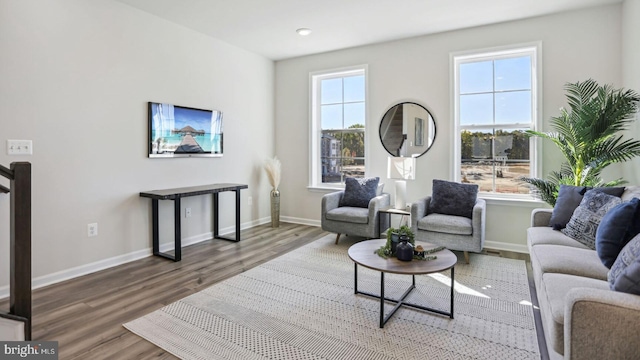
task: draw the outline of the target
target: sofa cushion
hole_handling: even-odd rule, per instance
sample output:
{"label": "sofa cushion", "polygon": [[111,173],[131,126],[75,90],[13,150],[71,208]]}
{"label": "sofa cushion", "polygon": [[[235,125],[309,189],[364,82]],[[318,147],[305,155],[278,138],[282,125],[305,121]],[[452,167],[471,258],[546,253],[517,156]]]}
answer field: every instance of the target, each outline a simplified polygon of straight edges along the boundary
{"label": "sofa cushion", "polygon": [[472,218],[473,208],[477,200],[478,188],[478,184],[466,184],[434,179],[433,181],[431,202],[429,208],[431,213],[436,213],[448,215],[463,216],[468,218]]}
{"label": "sofa cushion", "polygon": [[465,235],[472,235],[472,221],[468,218],[460,216],[437,214],[433,213],[424,217],[417,222],[417,226],[419,230],[423,230],[443,233]]}
{"label": "sofa cushion", "polygon": [[345,180],[345,187],[344,194],[340,202],[340,206],[360,207],[367,208],[370,200],[376,196],[376,191],[378,187],[379,177],[367,178],[357,178],[347,177]]}
{"label": "sofa cushion", "polygon": [[580,204],[571,217],[571,220],[567,224],[566,228],[561,230],[566,235],[582,243],[591,249],[595,250],[595,238],[598,225],[608,210],[609,210],[621,203],[621,198],[595,190],[591,190],[586,192]]}
{"label": "sofa cushion", "polygon": [[544,328],[548,333],[552,348],[560,354],[564,354],[564,318],[565,314],[566,296],[570,290],[579,287],[606,290],[608,290],[608,285],[606,281],[572,275],[553,273],[547,273],[543,275],[542,285],[543,289],[538,289],[539,295],[538,294],[539,304]]}
{"label": "sofa cushion", "polygon": [[568,246],[585,249],[589,249],[585,245],[567,236],[561,232],[548,227],[531,227],[527,229],[527,239],[529,248],[536,245],[543,244],[547,244]]}
{"label": "sofa cushion", "polygon": [[640,295],[640,234],[638,234],[624,246],[611,268],[608,274],[608,281],[612,290],[620,291]]}
{"label": "sofa cushion", "polygon": [[640,186],[627,186],[629,187],[625,187],[625,189],[622,195],[621,196],[622,201],[629,201],[634,198],[640,198]]}
{"label": "sofa cushion", "polygon": [[589,249],[582,249],[575,247],[559,245],[536,245],[531,250],[531,257],[532,267],[537,268],[542,273],[559,273],[587,277],[602,280],[607,280],[608,269],[602,264],[596,252]]}
{"label": "sofa cushion", "polygon": [[329,211],[325,215],[328,220],[340,221],[352,223],[356,223],[367,224],[369,219],[369,212],[368,208],[354,207],[350,207],[346,206],[336,208]]}
{"label": "sofa cushion", "polygon": [[596,250],[602,262],[607,268],[611,268],[618,255],[622,249],[636,234],[640,233],[640,199],[634,197],[631,201],[621,203],[606,213],[596,231]]}
{"label": "sofa cushion", "polygon": [[613,196],[620,197],[626,189],[623,187],[603,187],[591,188],[582,186],[560,185],[558,195],[549,224],[552,227],[557,230],[565,228],[575,210],[580,204],[585,194],[589,190],[597,190]]}

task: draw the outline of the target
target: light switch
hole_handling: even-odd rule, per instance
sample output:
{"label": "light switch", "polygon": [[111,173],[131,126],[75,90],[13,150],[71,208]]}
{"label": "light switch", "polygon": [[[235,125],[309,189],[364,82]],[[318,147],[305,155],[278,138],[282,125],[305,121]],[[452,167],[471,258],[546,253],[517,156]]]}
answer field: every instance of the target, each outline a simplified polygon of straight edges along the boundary
{"label": "light switch", "polygon": [[32,140],[7,140],[7,155],[32,155],[33,153],[32,144]]}

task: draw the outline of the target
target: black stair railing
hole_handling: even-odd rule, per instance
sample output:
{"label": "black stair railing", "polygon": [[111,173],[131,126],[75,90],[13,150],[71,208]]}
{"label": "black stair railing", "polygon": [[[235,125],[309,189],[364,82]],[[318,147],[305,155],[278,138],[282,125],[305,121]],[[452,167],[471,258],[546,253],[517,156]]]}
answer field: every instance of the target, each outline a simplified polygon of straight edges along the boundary
{"label": "black stair railing", "polygon": [[31,244],[31,164],[27,162],[13,162],[9,168],[0,165],[0,175],[10,180],[10,188],[0,185],[0,193],[10,193],[10,308],[9,313],[0,312],[0,317],[24,322],[25,340],[31,340],[32,298]]}

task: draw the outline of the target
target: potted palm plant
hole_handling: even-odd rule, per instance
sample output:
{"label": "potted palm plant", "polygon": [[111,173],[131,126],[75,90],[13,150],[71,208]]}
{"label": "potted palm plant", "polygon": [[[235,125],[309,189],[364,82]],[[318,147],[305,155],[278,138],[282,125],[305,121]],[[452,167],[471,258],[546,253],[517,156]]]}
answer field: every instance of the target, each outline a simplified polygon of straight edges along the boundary
{"label": "potted palm plant", "polygon": [[606,182],[601,177],[602,169],[614,163],[623,162],[640,155],[640,142],[632,139],[623,139],[622,131],[627,129],[634,120],[634,114],[638,111],[639,95],[633,90],[616,89],[609,85],[600,86],[596,81],[590,79],[583,82],[567,83],[565,87],[569,109],[561,108],[560,115],[551,119],[550,123],[552,132],[525,131],[530,136],[535,136],[552,141],[565,157],[566,162],[562,164],[559,171],[554,171],[545,179],[524,177],[522,180],[536,187],[542,200],[554,207],[557,198],[560,185],[589,186],[617,186],[626,182],[621,178]]}

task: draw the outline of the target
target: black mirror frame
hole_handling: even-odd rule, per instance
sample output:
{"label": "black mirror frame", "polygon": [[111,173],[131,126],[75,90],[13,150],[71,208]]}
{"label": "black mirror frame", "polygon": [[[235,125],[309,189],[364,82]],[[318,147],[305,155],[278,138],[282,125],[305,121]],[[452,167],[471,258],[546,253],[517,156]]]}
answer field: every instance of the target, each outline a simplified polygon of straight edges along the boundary
{"label": "black mirror frame", "polygon": [[399,155],[394,154],[386,147],[384,142],[382,138],[382,130],[383,122],[388,113],[398,106],[402,105],[409,104],[415,105],[423,109],[428,114],[429,118],[433,123],[433,134],[430,147],[429,145],[421,154],[413,157],[419,157],[425,154],[433,145],[435,141],[437,133],[437,129],[436,125],[435,118],[431,112],[424,106],[418,103],[410,101],[403,101],[395,104],[388,108],[383,115],[380,121],[379,130],[379,138],[381,143],[383,147],[391,156],[395,157],[399,157]]}

